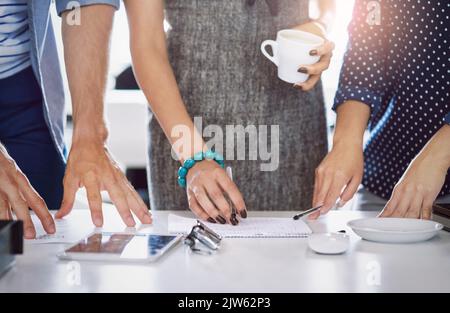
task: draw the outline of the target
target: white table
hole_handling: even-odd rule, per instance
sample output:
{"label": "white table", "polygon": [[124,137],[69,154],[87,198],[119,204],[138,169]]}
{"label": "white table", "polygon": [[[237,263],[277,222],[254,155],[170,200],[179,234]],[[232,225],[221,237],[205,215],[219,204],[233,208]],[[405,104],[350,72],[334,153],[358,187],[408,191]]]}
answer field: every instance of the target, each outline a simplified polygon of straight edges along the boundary
{"label": "white table", "polygon": [[[331,256],[318,255],[307,248],[307,239],[225,239],[221,252],[213,256],[204,256],[192,254],[181,244],[156,263],[143,265],[88,262],[72,263],[60,261],[54,256],[64,248],[64,244],[26,245],[24,255],[18,257],[16,265],[13,269],[0,278],[0,292],[276,292],[450,292],[450,234],[443,231],[430,241],[416,244],[381,244],[361,240],[345,226],[347,221],[372,214],[353,211],[333,212],[317,221],[309,223],[314,232],[347,230],[351,237],[352,247],[345,255]],[[67,235],[77,238],[94,230],[91,223],[88,210],[74,210],[70,216],[57,225],[65,228]],[[118,231],[125,230],[114,208],[108,207],[105,211],[105,229]],[[164,231],[167,227],[167,212],[157,212],[154,226],[144,227],[143,231]],[[291,216],[292,213],[261,212],[256,214],[264,216]]]}

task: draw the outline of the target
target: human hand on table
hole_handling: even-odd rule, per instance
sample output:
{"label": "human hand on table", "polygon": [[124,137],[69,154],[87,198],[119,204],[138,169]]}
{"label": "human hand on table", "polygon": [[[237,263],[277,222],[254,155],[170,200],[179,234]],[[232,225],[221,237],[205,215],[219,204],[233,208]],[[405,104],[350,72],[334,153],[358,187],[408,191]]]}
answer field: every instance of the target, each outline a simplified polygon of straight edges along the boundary
{"label": "human hand on table", "polygon": [[450,164],[450,126],[447,125],[442,128],[416,157],[411,163],[395,187],[390,199],[379,216],[382,217],[394,217],[417,218],[430,219],[433,204],[443,186]]}
{"label": "human hand on table", "polygon": [[324,205],[321,209],[309,215],[309,218],[314,219],[318,218],[322,214],[326,214],[330,209],[334,207],[339,197],[340,199],[339,205],[341,206],[351,199],[356,192],[358,187],[362,181],[364,162],[362,145],[358,143],[344,142],[339,142],[334,144],[333,148],[316,169],[313,202],[313,207]]}
{"label": "human hand on table", "polygon": [[299,72],[310,75],[307,81],[294,85],[294,87],[304,91],[308,91],[312,89],[317,83],[320,79],[322,73],[329,67],[335,46],[334,43],[326,39],[326,35],[323,29],[318,26],[316,22],[308,22],[294,28],[294,29],[303,31],[308,32],[321,37],[325,39],[324,44],[314,50],[310,51],[310,55],[315,56],[320,56],[320,60],[316,63],[311,65],[301,65],[298,70]]}
{"label": "human hand on table", "polygon": [[247,213],[244,200],[239,190],[233,181],[228,176],[224,170],[213,160],[204,160],[195,164],[189,171],[187,177],[187,184],[186,188],[189,206],[193,213],[202,219],[213,223],[218,222],[222,224],[229,223],[234,225],[238,224],[237,216],[232,216],[232,209],[229,203],[225,197],[227,195],[236,209],[238,214],[243,218],[247,218]]}
{"label": "human hand on table", "polygon": [[31,185],[27,178],[7,152],[5,148],[0,143],[0,219],[9,220],[13,220],[13,212],[17,218],[23,221],[24,229],[24,237],[27,239],[35,238],[36,232],[31,218],[29,209],[33,210],[41,222],[45,230],[48,234],[52,234],[56,231],[54,221],[44,201]]}
{"label": "human hand on table", "polygon": [[116,163],[104,145],[100,143],[86,140],[80,142],[74,143],[69,155],[64,181],[64,195],[60,210],[55,215],[56,218],[61,218],[69,214],[72,209],[74,202],[76,193],[79,188],[85,187],[87,192],[88,201],[91,213],[92,220],[95,226],[100,227],[103,225],[102,203],[101,191],[106,190],[117,209],[122,219],[129,228],[135,226],[135,221],[131,213],[132,211],[142,223],[149,224],[153,221],[146,205],[129,182]]}

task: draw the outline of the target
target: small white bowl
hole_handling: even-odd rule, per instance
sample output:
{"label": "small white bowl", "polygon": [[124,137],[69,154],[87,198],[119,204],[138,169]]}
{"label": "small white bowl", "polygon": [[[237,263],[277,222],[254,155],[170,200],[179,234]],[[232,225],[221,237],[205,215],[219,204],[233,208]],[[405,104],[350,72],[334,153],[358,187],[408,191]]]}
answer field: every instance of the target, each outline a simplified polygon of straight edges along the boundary
{"label": "small white bowl", "polygon": [[387,243],[409,243],[425,241],[430,239],[436,235],[439,231],[443,229],[443,225],[434,221],[417,219],[403,218],[367,218],[350,221],[347,225],[358,235],[365,240]]}

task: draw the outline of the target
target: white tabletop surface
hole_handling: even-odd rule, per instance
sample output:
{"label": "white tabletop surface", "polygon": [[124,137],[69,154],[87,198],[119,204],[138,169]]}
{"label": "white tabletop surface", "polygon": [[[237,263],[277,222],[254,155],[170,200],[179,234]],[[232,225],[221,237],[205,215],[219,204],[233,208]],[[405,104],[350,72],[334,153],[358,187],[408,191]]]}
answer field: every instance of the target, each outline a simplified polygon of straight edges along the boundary
{"label": "white tabletop surface", "polygon": [[[343,255],[332,256],[318,255],[307,248],[307,239],[224,239],[221,251],[212,257],[192,254],[181,243],[156,263],[143,265],[133,264],[86,262],[73,263],[58,260],[56,254],[64,249],[64,244],[25,245],[25,254],[17,257],[16,265],[0,279],[0,292],[279,292],[450,292],[450,234],[444,231],[430,241],[414,244],[381,244],[362,240],[345,226],[348,221],[356,218],[373,216],[373,214],[354,211],[334,212],[309,224],[314,232],[335,231],[346,229],[351,236],[351,248]],[[64,220],[56,224],[67,236],[79,239],[93,231],[88,210],[75,210]],[[123,231],[123,225],[113,207],[105,206],[105,230]],[[161,232],[167,229],[167,212],[156,212],[154,226],[141,228],[142,231]],[[258,212],[252,216],[292,216],[290,212]]]}

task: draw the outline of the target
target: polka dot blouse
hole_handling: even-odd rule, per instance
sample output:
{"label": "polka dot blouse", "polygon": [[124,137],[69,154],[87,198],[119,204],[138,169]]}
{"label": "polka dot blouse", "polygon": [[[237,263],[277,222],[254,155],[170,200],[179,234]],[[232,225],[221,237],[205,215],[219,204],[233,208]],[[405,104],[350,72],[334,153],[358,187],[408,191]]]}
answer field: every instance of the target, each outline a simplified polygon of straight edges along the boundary
{"label": "polka dot blouse", "polygon": [[[388,199],[394,187],[412,160],[420,151],[431,137],[446,123],[450,123],[450,46],[449,42],[450,14],[450,4],[448,0],[382,0],[376,1],[356,0],[353,18],[349,26],[349,45],[345,58],[335,99],[334,108],[348,100],[356,100],[365,103],[371,107],[371,116],[369,128],[371,133],[370,139],[365,149],[365,168],[363,184],[368,190],[383,198]],[[440,195],[450,195],[450,170]]]}

